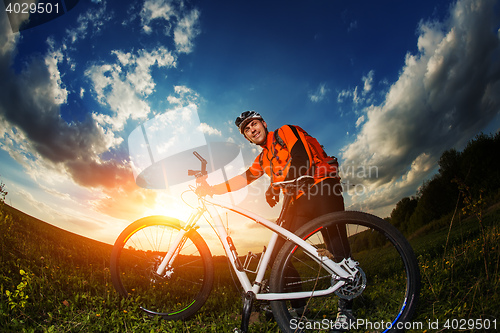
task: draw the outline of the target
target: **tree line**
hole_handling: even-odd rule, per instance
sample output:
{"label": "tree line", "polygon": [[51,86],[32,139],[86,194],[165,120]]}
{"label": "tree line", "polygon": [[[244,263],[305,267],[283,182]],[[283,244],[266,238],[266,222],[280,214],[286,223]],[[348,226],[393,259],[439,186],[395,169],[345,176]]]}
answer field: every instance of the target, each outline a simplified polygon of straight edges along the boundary
{"label": "tree line", "polygon": [[408,236],[425,225],[450,213],[462,210],[465,206],[470,207],[483,206],[494,203],[500,198],[500,131],[493,135],[481,134],[470,140],[462,152],[453,149],[447,150],[441,156],[438,163],[440,170],[429,180],[425,181],[414,196],[401,199],[391,213],[389,221]]}

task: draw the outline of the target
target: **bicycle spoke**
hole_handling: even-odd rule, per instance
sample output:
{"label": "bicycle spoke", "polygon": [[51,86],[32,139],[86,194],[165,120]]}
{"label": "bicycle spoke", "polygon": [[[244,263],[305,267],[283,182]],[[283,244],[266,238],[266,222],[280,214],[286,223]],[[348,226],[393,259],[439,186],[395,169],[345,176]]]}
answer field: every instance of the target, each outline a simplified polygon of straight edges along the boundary
{"label": "bicycle spoke", "polygon": [[[178,247],[172,243],[180,231],[179,225],[166,223],[158,223],[156,218],[151,218],[154,223],[148,224],[138,221],[129,227],[130,231],[125,230],[116,242],[112,258],[112,278],[116,288],[124,296],[137,300],[143,310],[149,313],[161,315],[166,318],[181,319],[193,314],[205,301],[211,288],[213,279],[213,268],[210,254],[207,246],[198,234],[194,231],[185,234],[184,238]],[[174,254],[174,258],[161,276],[156,273],[158,268],[166,254],[172,246],[176,246],[178,253]]]}
{"label": "bicycle spoke", "polygon": [[[301,326],[304,332],[317,332],[319,327],[324,329],[324,323],[335,324],[338,315],[344,316],[347,324],[360,319],[364,322],[383,322],[395,324],[400,321],[408,321],[414,311],[419,287],[418,265],[408,244],[397,230],[381,219],[361,213],[343,212],[332,216],[343,216],[345,221],[336,221],[323,216],[297,231],[297,235],[306,239],[307,242],[317,248],[326,249],[335,257],[348,255],[355,261],[359,262],[358,271],[353,281],[348,282],[328,296],[288,301],[271,301],[273,313],[281,329],[285,332],[293,332],[290,325],[301,321],[312,325]],[[336,284],[337,280],[322,267],[318,267],[303,249],[290,242],[283,247],[277,258],[270,279],[271,292],[288,292],[307,291],[314,292],[327,289]],[[360,326],[358,332],[365,332],[365,328]],[[325,235],[334,238],[324,239]],[[341,236],[344,229],[346,236]]]}

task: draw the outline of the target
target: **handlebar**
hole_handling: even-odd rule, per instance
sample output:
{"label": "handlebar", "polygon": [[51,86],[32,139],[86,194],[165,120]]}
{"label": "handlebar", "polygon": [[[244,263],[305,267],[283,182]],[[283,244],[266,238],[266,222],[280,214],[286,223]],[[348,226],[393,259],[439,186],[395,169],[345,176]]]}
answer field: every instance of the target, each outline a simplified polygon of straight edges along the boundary
{"label": "handlebar", "polygon": [[188,170],[188,176],[194,176],[198,178],[202,176],[208,175],[207,174],[207,172],[206,167],[208,162],[196,151],[193,152],[193,153],[197,159],[199,159],[201,163],[201,170]]}
{"label": "handlebar", "polygon": [[273,183],[273,186],[279,187],[286,190],[301,190],[306,188],[309,187],[314,184],[314,176],[304,175],[294,179],[286,181],[277,182]]}
{"label": "handlebar", "polygon": [[[308,175],[304,175],[295,179],[273,183],[273,186],[279,187],[285,190],[292,191],[297,191],[304,190],[314,184],[314,177]],[[188,170],[188,176],[195,176],[199,182],[205,180],[201,177],[208,175],[206,168],[208,162],[196,151],[192,152],[201,163],[201,170]]]}
{"label": "handlebar", "polygon": [[207,162],[198,152],[194,151],[193,153],[200,161],[202,165],[202,169],[201,171],[203,175],[206,175],[207,173],[206,168]]}

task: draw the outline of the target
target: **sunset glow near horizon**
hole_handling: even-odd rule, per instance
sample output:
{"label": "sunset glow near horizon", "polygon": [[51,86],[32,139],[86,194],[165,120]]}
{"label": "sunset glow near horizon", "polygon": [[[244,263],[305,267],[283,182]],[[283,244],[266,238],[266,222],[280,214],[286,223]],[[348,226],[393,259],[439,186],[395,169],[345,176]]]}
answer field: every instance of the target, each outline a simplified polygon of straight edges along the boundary
{"label": "sunset glow near horizon", "polygon": [[[178,196],[187,185],[183,169],[191,160],[169,160],[169,165],[178,173],[169,173],[168,189],[153,188],[137,181],[134,167],[143,160],[144,169],[153,163],[139,153],[135,161],[131,149],[142,147],[141,134],[159,119],[169,120],[177,113],[185,119],[158,136],[157,155],[168,159],[165,148],[187,146],[182,151],[204,144],[226,144],[236,149],[234,156],[223,156],[230,161],[242,156],[225,171],[239,173],[250,165],[260,150],[241,137],[233,121],[244,110],[255,110],[261,113],[272,130],[288,123],[301,126],[324,145],[327,152],[338,157],[346,189],[344,193],[347,209],[360,210],[386,217],[402,197],[415,195],[419,186],[437,172],[439,156],[448,148],[460,149],[479,133],[496,133],[500,128],[500,3],[494,0],[358,1],[212,1],[158,0],[122,1],[110,0],[65,1],[65,14],[44,23],[22,30],[29,15],[8,16],[5,10],[0,15],[0,71],[2,76],[0,102],[0,177],[8,192],[6,202],[26,213],[66,230],[112,244],[123,228],[134,220],[149,215],[166,215],[185,220],[190,210]],[[263,228],[229,214],[230,231],[239,252],[260,251],[270,234]],[[280,207],[268,208],[263,194],[270,180],[265,176],[237,195],[242,207],[272,220],[278,216]],[[207,222],[200,228],[215,255],[222,249]],[[194,118],[196,130],[185,130]],[[196,159],[192,159],[192,170],[200,167]],[[224,180],[213,176],[213,183]],[[188,202],[194,194],[186,193]],[[138,141],[129,140],[135,134]]]}

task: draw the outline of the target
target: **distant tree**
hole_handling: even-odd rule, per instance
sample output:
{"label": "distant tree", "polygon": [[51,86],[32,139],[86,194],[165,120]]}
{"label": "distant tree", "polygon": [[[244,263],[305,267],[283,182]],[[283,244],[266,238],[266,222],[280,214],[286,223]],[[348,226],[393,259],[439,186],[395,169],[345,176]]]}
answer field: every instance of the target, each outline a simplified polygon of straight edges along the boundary
{"label": "distant tree", "polygon": [[446,206],[445,210],[449,209],[453,209],[453,203],[455,206],[459,196],[459,191],[455,179],[463,179],[464,176],[462,166],[461,168],[462,157],[462,153],[461,153],[454,149],[451,149],[444,152],[441,156],[438,162],[439,168],[439,176],[442,188],[442,195],[449,199],[449,201]]}
{"label": "distant tree", "polygon": [[438,162],[439,168],[439,173],[445,181],[452,180],[458,177],[463,178],[461,164],[461,153],[455,149],[451,149],[444,152],[441,156]]}
{"label": "distant tree", "polygon": [[472,195],[477,196],[482,191],[488,194],[500,188],[500,153],[500,132],[495,135],[490,135],[480,134],[474,139],[470,141],[462,152],[460,161],[461,165],[461,174],[457,174],[457,179],[469,187]]}
{"label": "distant tree", "polygon": [[5,201],[5,198],[8,193],[6,190],[5,185],[3,182],[3,181],[0,180],[0,206],[4,206],[3,205]]}
{"label": "distant tree", "polygon": [[418,229],[431,221],[439,218],[453,210],[457,202],[458,194],[456,186],[443,179],[439,173],[430,180],[424,182],[418,193],[419,199],[413,215],[410,217],[406,231],[410,233]]}
{"label": "distant tree", "polygon": [[418,203],[418,198],[416,197],[408,198],[410,197],[405,197],[398,202],[395,207],[391,213],[390,218],[390,223],[391,223],[403,232],[406,232],[410,218],[413,214]]}
{"label": "distant tree", "polygon": [[431,179],[424,182],[417,194],[417,199],[413,202],[408,198],[403,198],[391,213],[391,222],[403,231],[408,234],[428,223],[454,210],[458,203],[465,204],[458,199],[462,198],[458,184],[468,189],[469,196],[474,200],[482,196],[495,195],[500,188],[500,142],[500,132],[494,135],[481,134],[470,140],[462,152],[452,149],[445,151],[439,159],[439,172]]}

